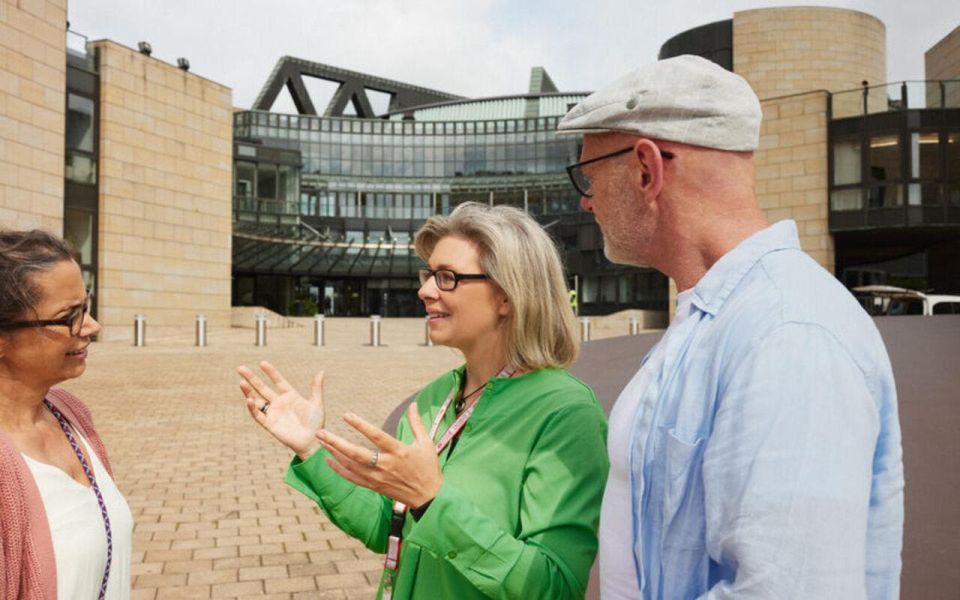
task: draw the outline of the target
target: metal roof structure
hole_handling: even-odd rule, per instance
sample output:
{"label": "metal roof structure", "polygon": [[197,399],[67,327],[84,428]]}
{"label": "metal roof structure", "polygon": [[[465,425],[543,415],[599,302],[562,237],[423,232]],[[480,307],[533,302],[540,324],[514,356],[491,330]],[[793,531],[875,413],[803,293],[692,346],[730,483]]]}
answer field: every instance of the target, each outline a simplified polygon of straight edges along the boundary
{"label": "metal roof structure", "polygon": [[367,90],[390,94],[389,111],[403,110],[412,107],[435,102],[462,99],[460,96],[348,70],[288,56],[280,57],[252,107],[257,110],[269,110],[283,87],[287,87],[299,114],[318,115],[313,101],[303,81],[303,77],[312,77],[340,84],[324,111],[322,116],[343,116],[348,103],[352,104],[357,116],[364,118],[377,118],[367,95]]}

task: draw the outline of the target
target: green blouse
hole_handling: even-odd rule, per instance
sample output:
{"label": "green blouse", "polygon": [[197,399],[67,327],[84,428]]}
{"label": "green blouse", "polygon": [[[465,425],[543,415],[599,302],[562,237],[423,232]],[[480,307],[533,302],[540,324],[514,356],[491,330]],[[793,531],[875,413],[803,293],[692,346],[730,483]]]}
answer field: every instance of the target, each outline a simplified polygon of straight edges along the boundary
{"label": "green blouse", "polygon": [[[543,369],[512,378],[494,378],[489,381],[451,456],[446,449],[439,458],[444,478],[440,492],[418,522],[407,512],[399,567],[393,600],[495,598],[583,598],[597,547],[597,531],[601,501],[608,468],[605,415],[590,388],[561,369]],[[324,463],[329,454],[321,449],[304,462],[295,457],[286,475],[286,483],[316,501],[333,523],[377,553],[385,552],[393,501],[341,478]],[[415,400],[428,428],[452,388],[459,386],[464,373],[463,365],[431,382]],[[399,422],[397,437],[408,444],[414,439],[405,417]],[[454,410],[447,410],[440,433],[454,421]]]}

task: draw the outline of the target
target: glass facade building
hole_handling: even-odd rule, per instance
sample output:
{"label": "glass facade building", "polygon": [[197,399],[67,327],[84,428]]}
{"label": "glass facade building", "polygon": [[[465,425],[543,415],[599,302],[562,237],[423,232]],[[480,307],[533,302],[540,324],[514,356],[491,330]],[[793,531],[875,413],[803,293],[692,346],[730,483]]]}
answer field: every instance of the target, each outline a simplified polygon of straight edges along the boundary
{"label": "glass facade building", "polygon": [[[825,143],[827,226],[834,248],[833,272],[848,287],[882,283],[920,290],[935,290],[942,293],[960,293],[960,79],[885,83],[826,93],[825,120],[828,128]],[[660,59],[689,53],[701,56],[734,71],[733,19],[692,28],[673,37],[660,48]],[[770,69],[778,66],[771,60]]]}
{"label": "glass facade building", "polygon": [[[99,126],[99,76],[95,54],[75,49],[68,44],[67,50],[64,194],[64,237],[69,240],[77,251],[85,284],[96,294],[97,289],[99,220],[98,182]],[[85,48],[86,38],[70,31],[67,41]],[[94,300],[92,308],[93,315],[97,316],[97,304]]]}
{"label": "glass facade building", "polygon": [[[628,308],[666,311],[667,280],[655,271],[611,265],[603,255],[601,236],[592,216],[579,210],[579,198],[568,182],[564,167],[579,160],[580,138],[555,135],[558,121],[568,108],[586,95],[557,92],[543,70],[533,69],[531,94],[477,100],[445,98],[418,106],[397,107],[383,115],[363,117],[338,114],[279,114],[260,109],[234,113],[234,305],[262,305],[287,314],[367,315],[410,316],[422,314],[415,271],[422,264],[412,251],[412,238],[425,219],[434,214],[446,214],[463,201],[520,207],[539,220],[561,247],[572,289],[578,289],[581,314],[600,314]],[[342,86],[384,85],[364,75],[334,70]],[[320,71],[326,66],[296,61]],[[405,84],[389,82],[402,92]]]}
{"label": "glass facade building", "polygon": [[960,195],[960,80],[891,83],[832,94],[832,109],[829,125],[829,226],[836,242],[837,274],[846,285],[889,284],[915,289],[960,293]]}

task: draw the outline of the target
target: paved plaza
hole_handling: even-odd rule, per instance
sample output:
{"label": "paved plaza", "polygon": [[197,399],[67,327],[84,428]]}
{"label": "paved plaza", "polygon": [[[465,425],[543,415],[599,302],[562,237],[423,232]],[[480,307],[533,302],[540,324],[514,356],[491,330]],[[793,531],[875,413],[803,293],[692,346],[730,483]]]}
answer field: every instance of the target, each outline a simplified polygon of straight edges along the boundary
{"label": "paved plaza", "polygon": [[[207,348],[195,348],[192,332],[148,341],[147,347],[134,348],[127,342],[101,342],[93,345],[85,376],[64,385],[89,404],[111,457],[117,483],[127,498],[134,516],[133,598],[143,600],[206,598],[310,599],[373,598],[383,560],[335,528],[309,499],[287,487],[281,480],[292,454],[251,421],[237,386],[236,366],[270,359],[303,393],[316,370],[326,370],[327,427],[341,434],[348,433],[339,416],[349,410],[380,424],[397,404],[436,376],[462,362],[457,353],[445,347],[425,347],[423,319],[384,319],[382,327],[382,347],[369,347],[369,320],[331,317],[326,323],[326,346],[314,347],[310,319],[298,319],[299,327],[269,330],[267,347],[255,347],[253,329],[210,330]],[[629,327],[624,315],[593,320],[593,338],[625,334]]]}

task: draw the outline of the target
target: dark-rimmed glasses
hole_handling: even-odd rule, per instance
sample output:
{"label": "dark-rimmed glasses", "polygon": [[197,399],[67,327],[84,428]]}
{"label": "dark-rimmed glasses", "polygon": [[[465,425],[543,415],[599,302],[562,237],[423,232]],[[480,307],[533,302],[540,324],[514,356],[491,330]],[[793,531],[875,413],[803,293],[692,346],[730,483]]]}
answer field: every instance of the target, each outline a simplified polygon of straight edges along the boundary
{"label": "dark-rimmed glasses", "polygon": [[[593,197],[590,192],[591,182],[589,177],[583,173],[582,167],[586,165],[604,160],[624,154],[634,150],[634,145],[614,152],[570,165],[565,167],[571,182],[579,194],[584,197]],[[671,152],[660,149],[661,156],[665,159],[672,159],[676,156]]]}
{"label": "dark-rimmed glasses", "polygon": [[488,279],[487,274],[462,274],[449,269],[443,269],[433,270],[426,268],[418,270],[419,281],[421,285],[425,284],[432,276],[438,288],[442,291],[454,291],[461,280],[479,280]]}
{"label": "dark-rimmed glasses", "polygon": [[72,308],[70,312],[62,318],[58,319],[52,319],[17,321],[0,325],[0,329],[10,329],[36,327],[61,326],[69,327],[70,335],[75,337],[79,336],[82,329],[85,317],[90,311],[93,294],[92,290],[88,289],[83,303]]}

